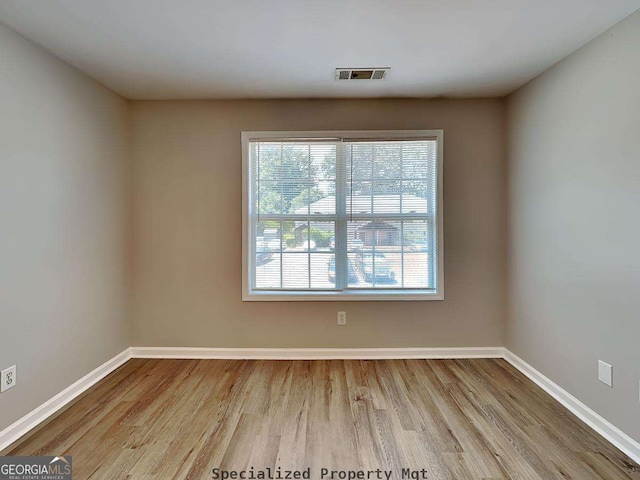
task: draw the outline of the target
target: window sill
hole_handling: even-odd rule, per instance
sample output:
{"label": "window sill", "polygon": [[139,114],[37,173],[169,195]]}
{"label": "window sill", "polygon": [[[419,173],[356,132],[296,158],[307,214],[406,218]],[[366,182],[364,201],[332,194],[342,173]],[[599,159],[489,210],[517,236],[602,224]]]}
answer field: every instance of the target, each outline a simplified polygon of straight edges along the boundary
{"label": "window sill", "polygon": [[243,294],[242,301],[305,301],[309,302],[326,301],[421,301],[444,300],[444,292],[426,292],[423,290],[409,290],[395,291],[391,290],[365,291],[350,290],[348,291],[318,291],[311,293],[290,291],[286,292],[280,291],[254,291]]}

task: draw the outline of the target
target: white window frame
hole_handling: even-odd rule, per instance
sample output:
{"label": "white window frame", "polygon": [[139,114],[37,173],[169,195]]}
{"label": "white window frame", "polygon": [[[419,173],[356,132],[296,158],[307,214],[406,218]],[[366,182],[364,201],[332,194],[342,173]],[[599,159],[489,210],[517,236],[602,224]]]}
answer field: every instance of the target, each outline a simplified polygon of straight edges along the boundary
{"label": "white window frame", "polygon": [[[443,160],[444,134],[443,130],[367,130],[363,131],[245,131],[241,133],[243,166],[242,204],[242,301],[411,301],[444,300],[444,277],[443,192]],[[345,139],[398,140],[412,138],[437,140],[436,219],[436,289],[428,292],[423,289],[409,290],[376,289],[362,290],[349,289],[338,291],[275,291],[253,290],[251,286],[254,251],[253,243],[250,238],[250,231],[252,223],[249,198],[252,179],[251,174],[249,145],[251,141],[270,139],[298,139]]]}

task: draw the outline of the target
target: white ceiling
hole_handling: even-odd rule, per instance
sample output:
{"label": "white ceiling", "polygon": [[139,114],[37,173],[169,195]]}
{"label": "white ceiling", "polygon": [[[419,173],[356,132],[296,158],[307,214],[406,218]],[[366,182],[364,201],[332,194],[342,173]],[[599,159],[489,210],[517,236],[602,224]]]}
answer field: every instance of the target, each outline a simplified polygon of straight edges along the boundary
{"label": "white ceiling", "polygon": [[[129,99],[219,98],[398,97],[488,97],[508,94],[640,7],[640,0],[219,0],[1,0],[0,21],[59,56]],[[386,67],[392,67],[387,80],[338,82],[333,79],[335,67]]]}

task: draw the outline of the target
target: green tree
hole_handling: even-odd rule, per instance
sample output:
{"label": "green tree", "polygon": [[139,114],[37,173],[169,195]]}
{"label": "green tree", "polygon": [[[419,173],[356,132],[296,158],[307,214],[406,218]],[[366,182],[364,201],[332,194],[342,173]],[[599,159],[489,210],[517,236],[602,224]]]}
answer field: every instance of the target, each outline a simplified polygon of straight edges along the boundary
{"label": "green tree", "polygon": [[326,195],[318,188],[317,168],[313,164],[308,148],[304,145],[268,144],[261,147],[258,166],[259,186],[258,204],[260,213],[293,213],[296,209],[322,198]]}
{"label": "green tree", "polygon": [[410,194],[425,198],[427,194],[427,186],[426,179],[431,175],[430,168],[429,155],[424,148],[417,149],[404,142],[392,142],[384,144],[367,142],[351,145],[347,165],[347,178],[353,190],[353,194],[368,195],[395,194]]}
{"label": "green tree", "polygon": [[[291,200],[290,205],[291,211],[293,212],[302,207],[306,207],[306,206],[323,198],[327,196],[315,185],[311,187],[304,187],[300,194]],[[314,213],[313,211],[310,213]]]}
{"label": "green tree", "polygon": [[[391,142],[383,144],[372,142],[362,142],[346,146],[347,151],[346,180],[354,195],[405,194],[412,194],[422,198],[427,196],[427,185],[426,180],[431,174],[430,169],[429,154],[426,148],[415,148],[405,142]],[[321,167],[324,178],[336,178],[336,163],[335,156],[326,156]],[[334,195],[333,189],[330,193]]]}

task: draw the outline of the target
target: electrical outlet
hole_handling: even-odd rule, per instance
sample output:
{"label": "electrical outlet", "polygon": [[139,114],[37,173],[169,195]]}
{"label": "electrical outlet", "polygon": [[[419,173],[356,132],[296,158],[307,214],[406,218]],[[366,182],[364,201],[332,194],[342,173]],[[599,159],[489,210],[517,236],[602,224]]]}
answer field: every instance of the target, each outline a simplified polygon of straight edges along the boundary
{"label": "electrical outlet", "polygon": [[17,382],[17,376],[16,365],[14,365],[0,372],[0,392],[3,392],[15,386]]}
{"label": "electrical outlet", "polygon": [[598,360],[598,379],[603,383],[609,386],[609,387],[613,387],[612,380],[612,371],[613,367],[605,362]]}
{"label": "electrical outlet", "polygon": [[346,316],[346,312],[338,312],[337,315],[337,324],[340,326],[345,326],[347,323]]}

